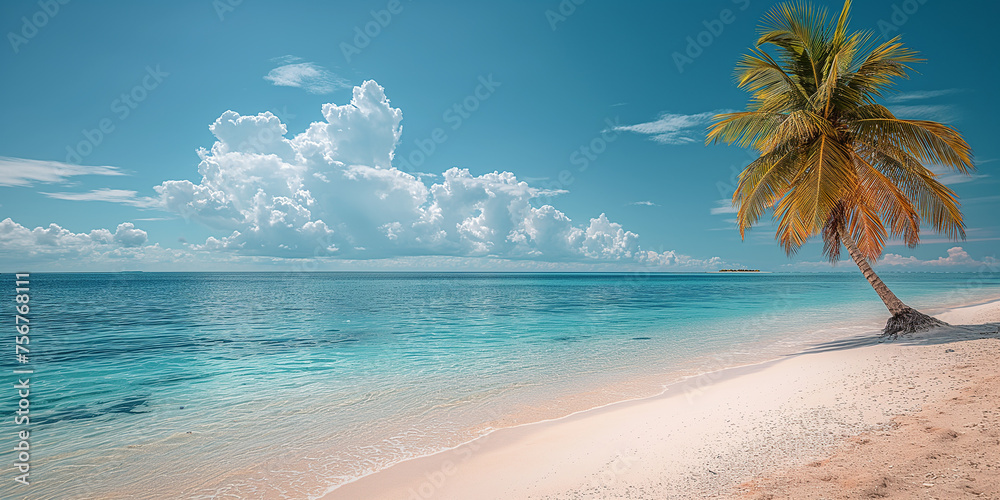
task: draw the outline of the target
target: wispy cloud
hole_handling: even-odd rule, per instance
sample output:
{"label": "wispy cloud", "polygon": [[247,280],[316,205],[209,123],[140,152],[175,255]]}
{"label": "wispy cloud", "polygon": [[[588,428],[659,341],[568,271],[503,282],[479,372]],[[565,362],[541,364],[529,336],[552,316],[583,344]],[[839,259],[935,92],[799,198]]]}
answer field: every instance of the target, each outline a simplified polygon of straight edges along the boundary
{"label": "wispy cloud", "polygon": [[966,183],[974,181],[978,179],[989,177],[989,174],[978,174],[980,173],[965,174],[954,171],[946,167],[937,165],[931,165],[929,167],[931,171],[935,173],[937,180],[943,184],[950,185]]}
{"label": "wispy cloud", "polygon": [[961,200],[963,205],[979,204],[1000,202],[1000,195],[993,195],[991,196],[985,196],[977,197],[965,198]]}
{"label": "wispy cloud", "polygon": [[706,230],[710,231],[733,231],[737,229],[737,225],[738,223],[737,219],[733,218],[734,219],[723,219],[725,223],[730,225],[730,226],[719,228],[710,228]]}
{"label": "wispy cloud", "polygon": [[0,186],[29,186],[35,183],[58,183],[65,182],[69,177],[88,175],[121,176],[126,174],[116,168],[108,166],[88,166],[71,164],[54,161],[46,161],[7,157],[0,157]]}
{"label": "wispy cloud", "polygon": [[711,208],[710,212],[712,215],[727,214],[733,214],[738,212],[737,208],[733,206],[731,199],[721,199],[716,201],[716,207]]}
{"label": "wispy cloud", "polygon": [[894,114],[902,118],[917,119],[925,119],[946,122],[954,121],[957,117],[957,113],[954,107],[949,105],[940,105],[920,104],[916,101],[922,101],[963,92],[963,89],[951,88],[953,89],[929,90],[920,90],[902,93],[886,98],[887,103],[897,104],[889,108]]}
{"label": "wispy cloud", "polygon": [[646,206],[657,207],[661,205],[659,205],[650,201],[635,201],[637,202],[633,202],[629,203],[629,205],[642,206]]}
{"label": "wispy cloud", "polygon": [[[1000,237],[997,230],[1000,226],[994,226],[992,227],[967,227],[965,230],[967,237],[961,240],[961,242],[977,242],[1000,241]],[[922,237],[920,241],[920,245],[927,245],[946,244],[953,246],[960,242],[955,239],[951,239],[938,234],[929,235],[926,237]],[[907,246],[904,241],[897,239],[886,240],[885,247],[898,247]],[[964,206],[970,200],[962,200]]]}
{"label": "wispy cloud", "polygon": [[[930,239],[921,239],[920,243],[921,245],[944,244],[955,244],[956,240],[944,238],[934,238]],[[977,242],[996,241],[1000,241],[1000,237],[975,237],[962,240],[964,242]],[[886,247],[906,246],[905,242],[894,240],[886,243]]]}
{"label": "wispy cloud", "polygon": [[657,120],[649,122],[615,127],[614,130],[619,131],[631,132],[651,136],[652,140],[662,144],[675,145],[687,144],[699,141],[703,136],[705,127],[711,122],[715,115],[722,113],[730,112],[730,110],[717,110],[708,112],[687,115],[679,114],[662,113]]}
{"label": "wispy cloud", "polygon": [[891,112],[898,117],[909,119],[923,119],[944,122],[950,122],[956,120],[957,114],[953,106],[945,105],[901,105],[889,107]]}
{"label": "wispy cloud", "polygon": [[158,205],[158,200],[148,197],[137,197],[137,191],[114,189],[102,188],[86,192],[57,192],[53,193],[45,192],[40,192],[50,198],[63,200],[76,201],[99,201],[124,204],[142,208],[148,208]]}
{"label": "wispy cloud", "polygon": [[890,103],[899,103],[911,101],[929,99],[962,92],[963,89],[951,88],[953,89],[929,90],[921,90],[901,93],[889,97],[885,100]]}
{"label": "wispy cloud", "polygon": [[340,89],[352,87],[348,81],[322,67],[311,62],[299,62],[302,60],[294,56],[284,56],[273,60],[281,65],[271,70],[264,78],[277,86],[285,86],[302,88],[307,91],[314,94],[326,94]]}

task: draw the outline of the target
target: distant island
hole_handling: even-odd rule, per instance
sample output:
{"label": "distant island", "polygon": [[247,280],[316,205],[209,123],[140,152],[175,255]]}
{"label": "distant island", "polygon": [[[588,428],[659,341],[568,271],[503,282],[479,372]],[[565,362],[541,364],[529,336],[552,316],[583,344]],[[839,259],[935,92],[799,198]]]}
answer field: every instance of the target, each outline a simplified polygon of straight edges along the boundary
{"label": "distant island", "polygon": [[723,273],[730,272],[752,272],[757,273],[762,272],[758,269],[722,269],[717,272]]}

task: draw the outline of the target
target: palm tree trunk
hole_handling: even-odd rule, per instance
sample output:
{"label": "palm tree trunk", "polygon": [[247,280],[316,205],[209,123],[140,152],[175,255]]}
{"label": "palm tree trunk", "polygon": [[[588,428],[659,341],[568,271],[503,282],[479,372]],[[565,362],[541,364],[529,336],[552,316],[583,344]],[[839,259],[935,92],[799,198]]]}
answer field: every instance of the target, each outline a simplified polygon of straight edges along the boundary
{"label": "palm tree trunk", "polygon": [[850,234],[845,228],[840,228],[839,235],[841,240],[849,254],[873,288],[882,300],[892,316],[887,323],[882,335],[894,338],[901,334],[927,330],[934,327],[947,325],[946,323],[921,313],[903,303],[887,286],[875,272],[860,251]]}
{"label": "palm tree trunk", "polygon": [[861,253],[850,234],[846,230],[840,229],[840,238],[847,250],[849,254],[888,309],[891,314],[895,315],[901,313],[910,308],[903,303],[885,284],[875,272]]}

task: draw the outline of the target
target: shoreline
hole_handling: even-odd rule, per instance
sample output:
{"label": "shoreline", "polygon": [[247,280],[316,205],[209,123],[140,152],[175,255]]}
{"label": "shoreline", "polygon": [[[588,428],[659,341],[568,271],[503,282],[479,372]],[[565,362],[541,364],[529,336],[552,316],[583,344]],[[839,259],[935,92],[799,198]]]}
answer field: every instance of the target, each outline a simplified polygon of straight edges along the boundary
{"label": "shoreline", "polygon": [[[243,364],[225,342],[214,343],[195,359],[184,358],[182,365],[203,377],[160,385],[158,379],[139,373],[156,392],[149,394],[140,388],[124,391],[146,403],[136,413],[97,415],[100,420],[61,418],[51,428],[64,439],[39,446],[38,466],[51,472],[38,493],[76,498],[213,498],[221,496],[248,498],[319,498],[327,491],[404,462],[449,451],[471,456],[479,452],[469,442],[491,432],[541,421],[552,421],[625,401],[642,400],[671,391],[699,393],[738,366],[749,372],[756,366],[834,339],[847,339],[882,327],[884,310],[871,290],[860,289],[846,279],[825,281],[811,274],[730,290],[729,280],[683,280],[659,285],[612,280],[613,297],[624,298],[608,313],[593,311],[602,301],[575,301],[572,309],[550,311],[539,304],[563,304],[549,293],[551,282],[524,281],[537,292],[526,315],[525,338],[490,352],[491,342],[474,342],[449,354],[447,371],[434,355],[452,347],[445,335],[426,348],[425,335],[438,327],[422,327],[400,337],[319,333],[316,325],[338,326],[328,319],[302,327],[308,338],[362,338],[360,345],[267,350],[269,356],[293,365],[275,370],[254,352]],[[966,273],[956,277],[915,276],[901,281],[913,306],[930,313],[930,305],[953,306],[1000,294],[1000,281]],[[222,314],[208,324],[212,338],[262,339],[255,328],[260,321]],[[730,293],[735,301],[698,303],[700,283],[720,288],[720,298]],[[121,431],[103,441],[85,432],[92,423],[121,425]],[[444,313],[443,317],[463,327],[444,329],[462,340],[477,323]],[[275,372],[291,377],[234,380],[230,374],[260,374]],[[582,284],[605,294],[603,282],[573,279],[556,287]],[[108,407],[101,399],[79,398],[99,411]],[[61,380],[75,380],[80,364],[64,363],[70,374]],[[191,405],[189,387],[209,396]],[[79,469],[88,469],[86,484],[74,478]],[[359,276],[347,284],[349,289],[369,279]],[[224,285],[234,282],[231,274],[217,279]],[[523,328],[515,323],[507,331],[518,334]],[[270,278],[255,282],[268,289]],[[191,277],[175,280],[155,283],[182,283]],[[321,363],[302,370],[305,361]],[[830,294],[830,286],[844,293]],[[692,282],[696,293],[686,291]]]}
{"label": "shoreline", "polygon": [[[748,381],[756,385],[768,377],[773,382],[789,375],[788,367],[807,356],[836,358],[846,352],[861,352],[874,347],[894,344],[879,344],[876,333],[847,335],[796,353],[789,353],[770,359],[686,376],[668,385],[658,394],[609,403],[556,418],[495,429],[478,438],[436,453],[406,460],[327,490],[320,498],[327,500],[342,498],[399,498],[408,500],[430,498],[462,498],[464,494],[477,498],[528,498],[540,496],[558,498],[575,491],[581,494],[586,490],[601,490],[618,487],[640,488],[644,481],[629,481],[629,476],[636,476],[634,461],[643,462],[642,470],[650,469],[649,448],[637,443],[611,451],[606,444],[589,448],[580,444],[600,437],[608,428],[619,429],[615,437],[624,437],[619,430],[623,421],[634,421],[639,414],[649,415],[649,406],[675,411],[674,421],[690,420],[689,406],[704,406],[706,398],[714,404],[726,401],[713,399],[712,393],[730,391],[730,397],[743,393]],[[880,420],[877,408],[868,408],[870,415],[850,418],[828,430],[840,439],[866,431],[889,422],[884,414]],[[1000,310],[1000,300],[979,298],[959,307],[941,308],[940,315],[986,306]],[[834,441],[812,437],[813,441],[785,459],[813,448],[816,457],[834,448]],[[544,471],[545,479],[520,487],[517,480],[498,483],[497,477],[525,478],[528,471]],[[613,467],[594,469],[594,461],[567,456],[567,447],[585,456],[599,456]],[[731,474],[707,470],[704,486],[718,483],[724,478],[734,481]],[[560,443],[541,450],[523,444],[540,438]],[[565,467],[554,467],[538,460],[540,450],[544,456],[560,459]],[[573,441],[560,441],[553,437],[574,431],[580,432]],[[659,427],[652,432],[665,443],[672,434]],[[678,475],[684,466],[673,462],[667,469]],[[704,488],[696,485],[686,485],[685,495]],[[689,439],[685,446],[688,451],[699,448],[697,442]],[[896,413],[914,412],[915,407],[898,407]],[[625,452],[626,448],[639,450],[634,457]],[[720,437],[702,426],[699,431]],[[766,470],[748,471],[760,475]],[[775,380],[774,373],[784,373]],[[492,486],[485,491],[484,483]],[[604,422],[595,427],[593,422]],[[497,461],[498,456],[508,459]]]}

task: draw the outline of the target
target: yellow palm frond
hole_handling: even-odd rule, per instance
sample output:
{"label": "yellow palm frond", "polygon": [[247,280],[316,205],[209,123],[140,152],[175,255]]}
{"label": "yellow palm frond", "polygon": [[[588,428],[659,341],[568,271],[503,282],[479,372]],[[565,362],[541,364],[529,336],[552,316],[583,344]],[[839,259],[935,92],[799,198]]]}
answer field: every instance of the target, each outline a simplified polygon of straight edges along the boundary
{"label": "yellow palm frond", "polygon": [[922,222],[951,238],[964,238],[964,224],[956,194],[940,182],[928,165],[938,165],[966,175],[974,171],[972,150],[956,129],[933,121],[899,119],[879,102],[899,78],[906,78],[913,64],[918,62],[917,53],[905,47],[898,37],[881,43],[869,32],[849,32],[848,26],[851,1],[847,0],[835,20],[826,11],[800,3],[779,4],[766,15],[757,42],[736,66],[737,85],[751,94],[747,111],[717,115],[705,142],[735,144],[758,151],[761,155],[744,169],[733,197],[741,236],[771,209],[777,224],[776,238],[788,254],[796,252],[810,237],[822,234],[827,255],[834,261],[839,255],[841,234],[852,239],[866,259],[878,259],[890,237],[912,246],[918,244]]}

